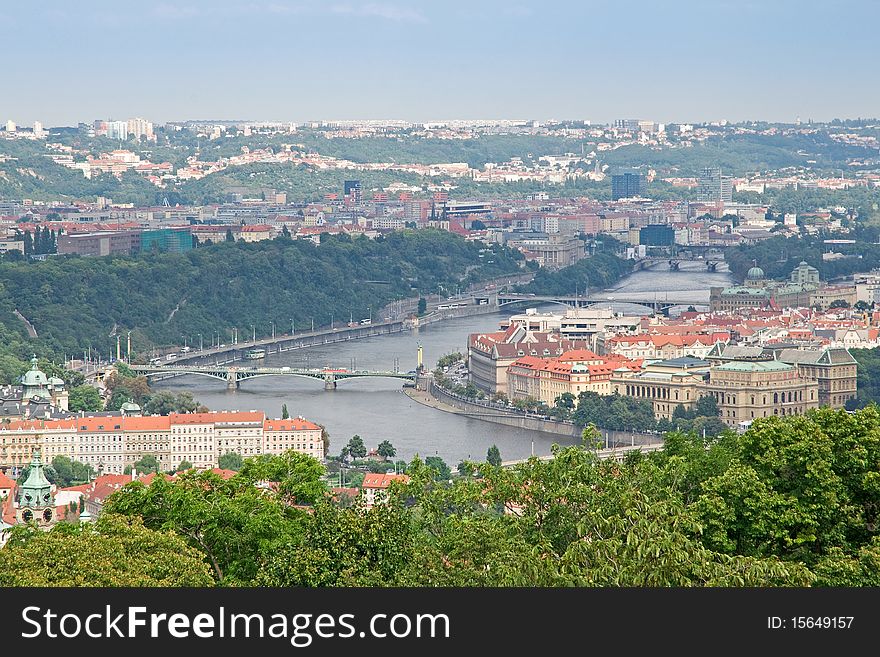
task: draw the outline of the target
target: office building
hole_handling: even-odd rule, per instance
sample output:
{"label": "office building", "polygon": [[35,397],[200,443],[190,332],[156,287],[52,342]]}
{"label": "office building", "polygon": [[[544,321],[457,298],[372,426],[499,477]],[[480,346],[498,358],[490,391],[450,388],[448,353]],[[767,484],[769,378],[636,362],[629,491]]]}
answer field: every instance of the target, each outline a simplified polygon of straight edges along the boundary
{"label": "office building", "polygon": [[611,177],[612,189],[612,200],[616,201],[624,198],[641,197],[644,192],[644,177],[638,170],[632,169],[618,169],[613,172]]}
{"label": "office building", "polygon": [[732,202],[732,193],[733,187],[731,179],[723,176],[721,168],[708,167],[703,169],[698,179],[697,194],[697,201],[709,203]]}
{"label": "office building", "polygon": [[362,195],[361,188],[361,182],[358,180],[346,180],[344,183],[344,196],[350,198],[353,202],[357,203],[361,202]]}
{"label": "office building", "polygon": [[647,246],[673,246],[675,239],[675,231],[672,226],[661,224],[652,224],[639,228],[639,244]]}

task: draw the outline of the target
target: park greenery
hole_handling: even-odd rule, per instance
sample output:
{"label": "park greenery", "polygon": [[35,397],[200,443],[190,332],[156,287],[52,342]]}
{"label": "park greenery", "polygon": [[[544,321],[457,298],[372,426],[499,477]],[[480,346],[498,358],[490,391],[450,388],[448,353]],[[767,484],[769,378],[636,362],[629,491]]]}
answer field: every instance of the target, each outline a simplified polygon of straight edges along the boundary
{"label": "park greenery", "polygon": [[[60,362],[64,356],[79,357],[90,351],[110,355],[115,351],[117,336],[131,334],[133,354],[145,359],[155,347],[184,343],[209,345],[216,334],[219,342],[229,342],[233,328],[241,335],[263,337],[292,328],[321,327],[343,318],[376,316],[382,307],[395,300],[448,289],[519,271],[523,256],[517,251],[493,245],[494,257],[480,259],[480,246],[443,230],[402,231],[375,239],[325,235],[319,247],[307,240],[278,239],[256,243],[226,243],[202,247],[183,254],[166,253],[98,258],[56,257],[40,263],[3,259],[0,264],[0,372],[9,384],[25,371],[31,352]],[[38,337],[30,337],[16,310],[34,326]],[[76,401],[86,411],[90,400]]]}
{"label": "park greenery", "polygon": [[588,426],[582,446],[554,447],[554,458],[501,467],[488,462],[459,464],[457,476],[416,456],[407,467],[408,482],[392,482],[388,501],[367,509],[349,500],[336,502],[323,481],[324,468],[313,458],[295,453],[246,459],[240,472],[226,480],[209,471],[188,470],[171,479],[156,476],[148,486],[136,480],[111,495],[95,525],[60,523],[48,533],[16,526],[0,556],[0,581],[3,585],[218,586],[874,586],[880,585],[880,411],[874,405],[853,413],[823,407],[801,416],[760,418],[743,434],[728,431],[712,438],[695,432],[671,431],[661,452],[629,454],[623,462],[596,459],[597,435]]}
{"label": "park greenery", "polygon": [[791,237],[775,236],[752,245],[744,245],[726,249],[725,258],[732,273],[740,280],[744,280],[748,270],[756,265],[763,269],[768,280],[788,280],[793,269],[803,260],[818,270],[821,279],[826,281],[860,272],[865,272],[880,267],[880,227],[870,226],[860,226],[846,236],[855,243],[834,243],[834,251],[843,254],[843,258],[827,260],[821,256],[828,250],[828,245],[823,243],[825,239],[833,239],[832,235],[822,232]]}

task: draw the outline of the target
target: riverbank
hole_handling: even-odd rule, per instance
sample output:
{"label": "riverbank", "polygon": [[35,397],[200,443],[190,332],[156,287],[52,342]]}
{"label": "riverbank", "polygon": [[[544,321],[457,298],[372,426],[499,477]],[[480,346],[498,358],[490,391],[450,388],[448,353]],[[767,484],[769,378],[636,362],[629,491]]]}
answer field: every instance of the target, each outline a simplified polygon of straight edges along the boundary
{"label": "riverbank", "polygon": [[[564,437],[567,443],[572,439],[581,440],[583,428],[571,422],[550,420],[539,416],[530,416],[517,411],[486,402],[471,401],[458,397],[438,386],[432,380],[428,390],[421,390],[414,388],[405,388],[404,393],[412,400],[429,407],[448,413],[523,430]],[[656,445],[662,443],[662,438],[658,434],[604,430],[599,430],[606,446],[637,445]]]}

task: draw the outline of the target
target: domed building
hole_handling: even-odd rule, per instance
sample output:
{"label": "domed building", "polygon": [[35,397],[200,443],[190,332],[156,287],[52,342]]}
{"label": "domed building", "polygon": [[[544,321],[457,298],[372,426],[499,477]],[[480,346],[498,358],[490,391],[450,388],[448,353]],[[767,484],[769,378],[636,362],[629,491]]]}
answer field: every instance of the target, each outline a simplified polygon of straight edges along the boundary
{"label": "domed building", "polygon": [[757,266],[754,266],[748,270],[745,283],[746,287],[755,288],[765,288],[767,281],[765,273],[763,269]]}
{"label": "domed building", "polygon": [[65,387],[65,383],[62,379],[55,377],[49,377],[39,369],[37,356],[33,354],[31,361],[31,368],[20,378],[21,388],[21,397],[23,402],[45,400],[58,410],[68,411],[68,392]]}

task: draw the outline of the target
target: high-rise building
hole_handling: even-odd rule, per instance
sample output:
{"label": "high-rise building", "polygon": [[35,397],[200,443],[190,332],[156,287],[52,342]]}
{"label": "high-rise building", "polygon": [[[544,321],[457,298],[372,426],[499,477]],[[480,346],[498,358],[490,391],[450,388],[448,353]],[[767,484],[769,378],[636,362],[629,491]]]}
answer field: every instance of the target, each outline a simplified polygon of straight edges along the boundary
{"label": "high-rise building", "polygon": [[134,118],[127,121],[127,130],[128,134],[133,136],[137,139],[144,137],[151,141],[155,139],[152,122],[142,118]]}
{"label": "high-rise building", "polygon": [[36,121],[33,124],[33,133],[35,137],[43,137],[44,133],[42,122]]}
{"label": "high-rise building", "polygon": [[613,122],[613,127],[622,130],[630,132],[637,132],[639,129],[639,125],[640,121],[637,119],[618,119]]}
{"label": "high-rise building", "polygon": [[16,132],[17,127],[14,121],[10,120],[9,119],[6,123],[6,127],[5,128],[6,132],[12,133]]}
{"label": "high-rise building", "polygon": [[344,196],[349,197],[355,202],[359,203],[361,200],[361,182],[358,180],[346,180],[344,183]]}
{"label": "high-rise building", "polygon": [[632,169],[618,169],[612,172],[611,180],[612,184],[612,200],[618,200],[624,198],[639,197],[643,194],[644,188],[644,177],[638,170]]}
{"label": "high-rise building", "polygon": [[128,121],[107,121],[107,137],[111,139],[127,140],[128,136]]}
{"label": "high-rise building", "polygon": [[712,167],[708,167],[703,169],[699,177],[697,191],[697,201],[702,202],[714,203],[721,202],[732,202],[732,179],[723,176],[720,168]]}

